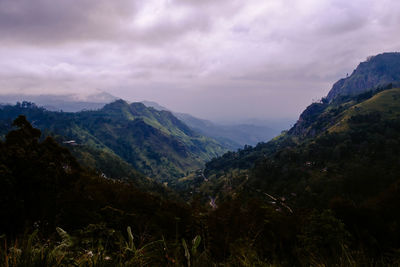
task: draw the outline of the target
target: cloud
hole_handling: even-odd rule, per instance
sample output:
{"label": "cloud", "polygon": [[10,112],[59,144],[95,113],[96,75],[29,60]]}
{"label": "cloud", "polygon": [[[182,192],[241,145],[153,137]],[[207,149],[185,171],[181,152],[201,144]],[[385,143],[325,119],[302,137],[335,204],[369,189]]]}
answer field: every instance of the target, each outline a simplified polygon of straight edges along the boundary
{"label": "cloud", "polygon": [[154,100],[173,109],[209,118],[229,117],[233,118],[290,116],[294,117],[314,99],[325,95],[333,82],[349,73],[368,56],[386,51],[400,51],[400,2],[393,0],[356,0],[352,1],[338,0],[250,0],[246,1],[230,0],[150,0],[146,1],[66,0],[0,0],[0,93],[8,91],[33,92],[55,92],[68,91],[85,92],[89,90],[101,89],[131,100]]}
{"label": "cloud", "polygon": [[122,34],[123,30],[122,26],[136,11],[136,6],[129,1],[125,0],[120,1],[92,0],[73,1],[63,0],[56,1],[48,0],[0,0],[0,31],[2,42],[7,42],[18,43],[21,45],[38,44],[36,45],[57,44],[73,41],[92,40],[115,38]]}

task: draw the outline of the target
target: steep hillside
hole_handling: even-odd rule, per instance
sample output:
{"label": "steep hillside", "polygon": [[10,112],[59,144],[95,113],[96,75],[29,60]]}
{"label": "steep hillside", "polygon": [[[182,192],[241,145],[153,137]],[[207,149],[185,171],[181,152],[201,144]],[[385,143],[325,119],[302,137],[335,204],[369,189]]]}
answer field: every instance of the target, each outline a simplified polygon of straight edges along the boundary
{"label": "steep hillside", "polygon": [[361,63],[351,76],[336,83],[326,97],[319,102],[310,104],[301,114],[295,125],[289,130],[267,143],[260,143],[255,148],[247,147],[237,152],[230,152],[208,163],[204,172],[208,176],[224,177],[228,174],[234,172],[243,172],[248,173],[257,163],[286,149],[295,149],[308,142],[313,142],[318,138],[327,134],[337,134],[349,131],[351,123],[360,120],[366,124],[384,120],[396,119],[399,110],[398,89],[391,89],[396,86],[400,86],[400,53],[386,53],[369,58],[367,62]]}
{"label": "steep hillside", "polygon": [[[46,133],[56,135],[61,142],[74,141],[71,145],[75,145],[73,151],[82,161],[91,162],[94,167],[99,165],[99,153],[103,157],[121,160],[143,173],[160,181],[171,181],[191,170],[201,168],[205,161],[217,156],[225,151],[217,142],[197,134],[167,111],[157,111],[140,103],[129,104],[119,99],[99,110],[73,113],[55,112],[50,112],[29,103],[13,106],[5,106],[0,111],[0,117],[3,126],[9,124],[18,115],[25,114],[30,121]],[[102,168],[105,172],[109,172],[109,168]],[[93,157],[93,149],[98,152]]]}
{"label": "steep hillside", "polygon": [[[207,136],[216,140],[225,147],[231,150],[235,150],[239,148],[242,148],[246,145],[255,145],[260,142],[264,142],[269,140],[279,134],[281,130],[279,126],[274,128],[268,126],[268,123],[261,123],[255,124],[251,123],[231,124],[221,124],[198,118],[186,113],[173,112],[174,115],[195,131],[203,135]],[[168,109],[155,102],[147,101],[140,102],[159,111],[169,111]]]}
{"label": "steep hillside", "polygon": [[175,115],[193,129],[207,136],[209,136],[217,140],[232,149],[236,149],[244,147],[246,145],[255,145],[260,142],[268,141],[280,133],[280,130],[274,129],[265,125],[241,124],[230,124],[224,125],[197,118],[187,114],[178,113]]}
{"label": "steep hillside", "polygon": [[400,97],[400,88],[394,88],[396,89],[385,90],[362,102],[351,105],[347,104],[349,107],[342,113],[340,118],[331,125],[327,130],[329,133],[346,131],[350,129],[352,123],[362,123],[366,124],[381,120],[389,120],[396,119],[400,114],[400,107],[399,103]]}
{"label": "steep hillside", "polygon": [[349,95],[356,95],[386,84],[400,81],[400,53],[385,53],[368,58],[366,62],[361,62],[349,77],[340,80],[334,84],[326,98],[330,101],[340,96]]}
{"label": "steep hillside", "polygon": [[214,205],[220,206],[234,198],[247,199],[256,198],[264,201],[265,205],[285,214],[306,214],[314,210],[321,212],[328,209],[334,211],[333,215],[341,221],[351,236],[354,249],[367,250],[367,254],[387,252],[400,246],[400,217],[393,211],[400,208],[399,190],[400,180],[400,88],[387,89],[351,97],[341,103],[314,103],[303,114],[297,126],[273,141],[255,147],[228,153],[208,163],[204,173],[204,179],[194,179],[192,182],[205,200],[212,199]]}
{"label": "steep hillside", "polygon": [[[317,103],[313,103],[301,114],[297,123],[288,131],[269,142],[228,153],[207,163],[202,179],[192,177],[191,184],[204,200],[211,199],[210,205],[223,206],[233,199],[239,199],[243,202],[255,198],[282,214],[293,217],[316,213],[320,214],[329,213],[340,222],[349,239],[347,244],[355,251],[362,251],[367,255],[381,255],[386,252],[389,258],[396,258],[391,252],[400,246],[400,217],[392,211],[400,208],[399,190],[400,180],[400,90],[396,81],[400,72],[397,68],[398,53],[379,55],[360,65],[347,82],[341,89],[335,86],[326,98]],[[320,240],[321,231],[318,237],[309,244],[315,252],[330,243]],[[327,228],[325,233],[328,237],[334,228]],[[351,82],[359,85],[355,87],[350,86]],[[358,84],[357,79],[366,81]]]}
{"label": "steep hillside", "polygon": [[206,176],[224,176],[228,173],[240,171],[247,172],[253,168],[257,163],[282,151],[287,149],[291,149],[295,150],[306,144],[311,143],[327,135],[345,134],[357,127],[366,127],[370,124],[387,121],[397,120],[400,116],[400,91],[397,87],[392,89],[391,85],[374,91],[370,91],[354,96],[348,96],[340,101],[314,103],[309,106],[303,111],[295,125],[289,130],[267,143],[261,143],[254,147],[247,147],[236,152],[229,152],[218,158],[207,163],[205,171]]}

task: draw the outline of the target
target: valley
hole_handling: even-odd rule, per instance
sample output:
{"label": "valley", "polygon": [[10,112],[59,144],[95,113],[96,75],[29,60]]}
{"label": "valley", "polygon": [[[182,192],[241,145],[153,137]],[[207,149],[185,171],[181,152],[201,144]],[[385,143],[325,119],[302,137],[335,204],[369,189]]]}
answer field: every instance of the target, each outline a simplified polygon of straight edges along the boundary
{"label": "valley", "polygon": [[399,190],[400,180],[400,79],[395,75],[400,65],[399,53],[386,53],[372,57],[359,65],[351,75],[335,84],[327,96],[309,105],[300,115],[294,126],[268,141],[268,134],[259,129],[266,141],[232,150],[240,133],[235,127],[222,130],[237,133],[227,141],[217,134],[222,128],[206,121],[140,103],[115,100],[97,109],[73,112],[50,111],[30,101],[0,107],[0,203],[6,219],[1,222],[2,239],[7,246],[23,251],[23,257],[3,247],[0,253],[1,263],[10,258],[28,266],[34,264],[92,266],[240,266],[395,266],[399,263],[400,218],[396,211],[400,206]]}

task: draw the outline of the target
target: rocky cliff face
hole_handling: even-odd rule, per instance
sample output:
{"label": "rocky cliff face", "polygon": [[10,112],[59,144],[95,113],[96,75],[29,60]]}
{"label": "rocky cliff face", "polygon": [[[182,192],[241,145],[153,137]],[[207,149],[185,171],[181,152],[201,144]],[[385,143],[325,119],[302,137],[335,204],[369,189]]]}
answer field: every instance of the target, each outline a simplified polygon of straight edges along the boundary
{"label": "rocky cliff face", "polygon": [[327,96],[327,100],[331,101],[339,96],[354,95],[362,93],[366,91],[374,89],[381,86],[385,86],[390,83],[400,81],[400,53],[384,53],[373,57],[369,57],[365,62],[360,63],[358,67],[353,72],[349,77],[340,80],[334,84]]}
{"label": "rocky cliff face", "polygon": [[[329,122],[335,119],[335,116],[342,110],[340,104],[349,100],[347,98],[364,93],[379,89],[386,89],[394,87],[400,87],[400,53],[384,53],[373,57],[369,57],[365,62],[360,63],[349,77],[341,79],[335,83],[325,99],[320,103],[313,103],[306,108],[302,113],[293,128],[288,131],[289,134],[299,137],[312,137],[324,130],[329,126]],[[331,105],[329,112],[324,111]],[[332,108],[332,102],[335,102],[335,108]]]}

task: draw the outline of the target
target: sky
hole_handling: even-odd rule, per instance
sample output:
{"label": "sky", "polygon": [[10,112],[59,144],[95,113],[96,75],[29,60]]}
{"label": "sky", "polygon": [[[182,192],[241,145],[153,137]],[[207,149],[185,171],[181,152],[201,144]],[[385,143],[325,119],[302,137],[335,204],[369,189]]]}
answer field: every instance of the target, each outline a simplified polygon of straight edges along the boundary
{"label": "sky", "polygon": [[396,0],[225,0],[148,0],[144,1],[124,0],[115,1],[103,0],[0,0],[0,94],[14,93],[21,94],[55,94],[76,93],[84,96],[101,90],[130,101],[152,100],[173,110],[212,120],[245,120],[249,118],[265,119],[296,118],[306,106],[326,95],[334,82],[352,72],[358,64],[369,56],[385,52],[400,51],[400,1]]}

